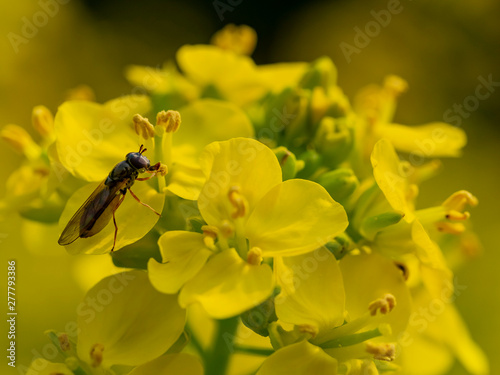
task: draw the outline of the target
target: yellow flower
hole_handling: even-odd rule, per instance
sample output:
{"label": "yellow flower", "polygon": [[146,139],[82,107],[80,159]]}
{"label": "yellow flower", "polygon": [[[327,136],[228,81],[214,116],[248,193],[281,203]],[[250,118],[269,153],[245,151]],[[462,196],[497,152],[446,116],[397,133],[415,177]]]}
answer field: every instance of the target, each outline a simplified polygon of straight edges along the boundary
{"label": "yellow flower", "polygon": [[[383,86],[371,85],[361,90],[356,99],[355,111],[358,116],[356,135],[358,142],[359,153],[356,157],[361,158],[355,163],[364,163],[369,157],[375,143],[379,140],[384,138],[390,141],[398,151],[409,154],[410,160],[421,165],[426,158],[441,157],[458,157],[466,143],[466,136],[463,130],[442,122],[436,122],[415,126],[409,126],[393,123],[393,118],[396,107],[396,98],[407,89],[407,84],[402,78],[395,76],[388,76],[385,80]],[[363,165],[357,164],[362,171]]]}
{"label": "yellow flower", "polygon": [[[410,295],[401,272],[392,261],[375,254],[369,255],[347,256],[339,262],[323,247],[312,253],[280,259],[276,264],[278,283],[281,287],[281,292],[275,300],[278,323],[270,333],[272,342],[277,352],[266,359],[258,374],[265,374],[280,371],[285,373],[308,374],[318,366],[318,374],[334,374],[341,368],[352,367],[357,359],[367,360],[372,363],[373,359],[393,360],[395,356],[395,344],[399,334],[405,330],[411,308]],[[278,327],[279,325],[292,324],[294,328],[294,335]],[[364,363],[363,368],[370,366]]]}
{"label": "yellow flower", "polygon": [[203,227],[204,233],[169,232],[161,237],[159,242],[164,264],[150,260],[148,267],[153,285],[163,292],[174,293],[181,289],[179,300],[182,307],[195,302],[200,302],[210,315],[219,318],[234,316],[260,303],[271,294],[273,287],[271,268],[266,264],[261,264],[263,258],[307,253],[324,244],[344,230],[347,225],[347,218],[342,206],[335,202],[319,184],[303,180],[288,180],[281,183],[281,169],[274,153],[267,147],[252,139],[236,138],[229,141],[213,143],[206,147],[201,160],[202,168],[207,178],[198,200],[198,207],[207,226]]}
{"label": "yellow flower", "polygon": [[[185,317],[185,311],[179,307],[174,297],[157,292],[150,284],[146,273],[141,271],[130,271],[108,277],[102,280],[87,293],[83,301],[78,307],[78,324],[79,332],[77,346],[78,358],[94,367],[102,366],[108,369],[111,365],[118,364],[136,366],[145,363],[158,357],[166,351],[179,337],[184,329]],[[133,302],[140,294],[142,303],[138,304]],[[168,315],[168,319],[163,318]]]}

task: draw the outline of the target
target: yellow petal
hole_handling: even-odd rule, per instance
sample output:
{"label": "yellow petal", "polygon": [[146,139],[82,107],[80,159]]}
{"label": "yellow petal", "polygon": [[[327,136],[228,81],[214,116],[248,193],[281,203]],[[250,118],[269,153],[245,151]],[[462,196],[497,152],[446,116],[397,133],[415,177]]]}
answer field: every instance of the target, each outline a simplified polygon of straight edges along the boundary
{"label": "yellow petal", "polygon": [[173,375],[171,374],[180,375],[203,375],[204,373],[203,367],[199,359],[192,355],[185,353],[180,353],[176,354],[170,354],[162,356],[152,361],[137,367],[127,375]]}
{"label": "yellow petal", "polygon": [[177,61],[182,71],[191,79],[195,82],[203,86],[214,85],[221,94],[227,99],[241,105],[250,101],[255,100],[263,95],[267,91],[256,69],[254,62],[250,57],[237,54],[233,51],[223,50],[215,46],[205,45],[186,45],[177,50]]}
{"label": "yellow petal", "polygon": [[[116,221],[118,229],[115,251],[125,246],[137,241],[146,235],[155,225],[159,218],[153,211],[143,206],[132,197],[128,192],[123,202],[115,212]],[[110,252],[113,245],[115,227],[114,227],[112,217],[110,221],[102,231],[89,238],[80,238],[71,244],[66,246],[66,250],[71,254],[102,254]],[[91,183],[76,191],[69,199],[59,221],[59,225],[61,233],[71,218],[84,203],[98,185],[97,183]],[[162,212],[164,201],[164,194],[161,194],[144,182],[138,182],[132,186],[132,190],[142,202],[147,204],[154,208],[157,212]]]}
{"label": "yellow petal", "polygon": [[29,375],[55,375],[53,374],[62,375],[71,375],[75,374],[64,364],[60,363],[53,363],[48,361],[43,358],[36,358],[31,364],[29,370],[24,374]]}
{"label": "yellow petal", "polygon": [[421,223],[416,219],[412,224],[412,239],[416,245],[416,254],[421,262],[421,276],[424,283],[430,293],[438,298],[442,296],[442,291],[449,285],[453,285],[452,281],[453,277],[452,271],[447,266],[445,258],[437,244],[433,242]]}
{"label": "yellow petal", "polygon": [[465,145],[467,141],[465,132],[461,129],[442,122],[436,122],[418,126],[409,126],[394,124],[381,125],[376,128],[377,138],[385,138],[391,141],[395,148],[399,151],[410,153],[410,157],[413,157],[420,162],[422,158],[445,157],[453,157],[460,156],[461,150]]}
{"label": "yellow petal", "polygon": [[161,292],[170,294],[178,292],[183,285],[197,274],[205,264],[212,252],[203,244],[203,234],[184,231],[168,231],[161,236],[158,242],[162,256],[163,263],[158,263],[155,259],[150,259],[148,263],[148,268],[150,280],[153,286]]}
{"label": "yellow petal", "polygon": [[320,348],[313,345],[306,341],[287,346],[279,350],[266,359],[262,366],[257,373],[257,375],[308,375],[312,374],[323,375],[333,375],[337,374],[337,360],[329,356]]}
{"label": "yellow petal", "polygon": [[264,256],[291,255],[299,255],[313,250],[323,245],[331,239],[344,231],[348,225],[347,216],[343,207],[338,203],[334,201],[325,189],[315,182],[297,179],[292,179],[277,185],[268,192],[257,204],[254,210],[248,219],[245,228],[245,233],[250,242],[250,247],[259,247],[262,251]]}
{"label": "yellow petal", "polygon": [[375,180],[393,209],[398,211],[402,211],[405,215],[404,219],[408,222],[413,221],[414,217],[413,208],[408,199],[408,193],[409,187],[407,179],[403,176],[400,167],[400,161],[391,143],[386,139],[382,139],[375,144],[371,157],[371,161]]}
{"label": "yellow petal", "polygon": [[195,302],[200,303],[209,315],[217,319],[225,319],[239,314],[262,303],[272,293],[273,287],[271,268],[267,264],[257,265],[251,265],[241,259],[234,249],[229,249],[212,257],[194,279],[186,283],[179,296],[179,304],[184,307]]}
{"label": "yellow petal", "polygon": [[178,197],[189,200],[197,200],[206,179],[203,173],[199,167],[187,166],[175,161],[175,164],[171,171],[169,171],[169,183],[166,189]]}
{"label": "yellow petal", "polygon": [[345,293],[341,273],[336,259],[326,248],[321,248],[309,253],[291,257],[275,258],[275,271],[277,278],[277,282],[281,287],[281,291],[275,300],[276,312],[278,318],[282,321],[296,325],[307,325],[315,327],[319,335],[324,331],[342,325],[344,320]]}
{"label": "yellow petal", "polygon": [[[403,347],[402,350],[402,365],[408,375],[419,375],[423,374],[430,375],[440,375],[448,373],[454,361],[452,353],[442,344],[417,335],[412,338],[411,344]],[[422,360],[422,358],[428,358],[428,360]]]}
{"label": "yellow petal", "polygon": [[[178,160],[188,156],[194,158],[197,166],[199,156],[205,146],[216,141],[222,141],[237,137],[246,137],[250,138],[254,136],[254,130],[251,122],[243,110],[234,104],[224,101],[212,99],[200,99],[179,109],[182,119],[182,124],[174,136],[173,160]],[[192,155],[186,155],[183,151],[187,145],[193,148]]]}
{"label": "yellow petal", "polygon": [[270,90],[277,93],[290,86],[296,86],[306,71],[309,65],[308,63],[298,62],[292,63],[280,63],[257,66],[257,70],[261,78],[268,86]]}
{"label": "yellow petal", "polygon": [[55,131],[57,136],[56,145],[60,161],[65,168],[72,174],[87,181],[98,181],[104,179],[114,166],[125,158],[126,153],[138,151],[139,139],[130,126],[134,114],[148,112],[150,105],[148,98],[140,96],[126,96],[109,102],[103,105],[87,101],[72,101],[66,102],[60,106],[55,118]]}
{"label": "yellow petal", "polygon": [[185,319],[185,311],[178,306],[176,296],[163,294],[155,290],[149,282],[147,274],[141,271],[132,271],[119,274],[103,279],[87,293],[83,301],[78,307],[78,327],[80,331],[78,338],[77,348],[79,358],[88,363],[93,363],[96,359],[91,357],[91,350],[97,345],[102,345],[102,367],[108,367],[115,364],[135,366],[150,361],[164,353],[178,338],[184,329]]}
{"label": "yellow petal", "polygon": [[212,143],[206,147],[201,157],[201,167],[207,178],[198,200],[199,209],[206,222],[210,225],[216,225],[225,220],[233,221],[232,214],[234,210],[229,201],[228,194],[231,188],[237,187],[248,204],[248,211],[246,215],[250,214],[258,201],[274,186],[281,182],[281,168],[275,155],[271,150],[258,141],[248,138],[235,138],[228,141]]}

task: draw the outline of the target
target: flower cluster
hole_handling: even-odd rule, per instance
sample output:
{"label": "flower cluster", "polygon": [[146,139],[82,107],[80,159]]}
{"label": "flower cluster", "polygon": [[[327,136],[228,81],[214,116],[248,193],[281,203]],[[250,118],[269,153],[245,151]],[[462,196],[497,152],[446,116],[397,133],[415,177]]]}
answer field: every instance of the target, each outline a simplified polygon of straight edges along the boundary
{"label": "flower cluster", "polygon": [[[453,303],[461,291],[452,271],[479,252],[479,243],[470,227],[468,208],[477,205],[477,199],[467,191],[454,192],[436,207],[418,208],[418,184],[439,172],[440,164],[436,157],[458,157],[467,140],[462,130],[441,122],[410,126],[393,123],[397,97],[408,88],[404,79],[389,75],[381,86],[372,85],[362,89],[352,105],[337,84],[337,70],[327,56],[310,63],[283,63],[257,66],[250,57],[256,43],[256,34],[250,27],[229,25],[214,36],[211,45],[185,45],[178,50],[175,64],[170,62],[160,69],[131,65],[125,74],[140,95],[125,96],[100,104],[78,94],[61,104],[54,117],[43,105],[33,109],[33,125],[42,140],[37,143],[18,125],[6,125],[0,136],[24,156],[23,164],[7,180],[7,195],[0,203],[2,215],[17,211],[24,219],[63,229],[81,205],[98,205],[92,212],[100,228],[66,246],[67,253],[108,256],[124,272],[104,278],[89,290],[78,310],[78,335],[50,331],[48,335],[60,350],[59,362],[33,361],[29,374],[240,374],[444,374],[457,358],[470,374],[488,374],[488,362],[471,337]],[[113,192],[124,195],[130,186],[142,203],[161,213],[159,217],[128,196],[115,212],[88,198],[120,160],[140,147],[153,163],[162,162],[155,177]],[[110,224],[98,222],[101,216],[115,221],[117,230]]]}

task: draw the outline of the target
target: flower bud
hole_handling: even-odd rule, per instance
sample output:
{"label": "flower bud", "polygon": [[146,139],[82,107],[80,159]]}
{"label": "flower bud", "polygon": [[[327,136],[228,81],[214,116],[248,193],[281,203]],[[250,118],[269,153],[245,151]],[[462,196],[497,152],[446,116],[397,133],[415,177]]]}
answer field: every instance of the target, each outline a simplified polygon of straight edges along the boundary
{"label": "flower bud", "polygon": [[320,86],[324,88],[327,92],[330,87],[336,85],[337,75],[337,70],[335,66],[329,57],[321,57],[312,63],[308,71],[305,73],[300,82],[300,87],[308,89],[312,89],[315,87]]}
{"label": "flower bud", "polygon": [[283,181],[294,178],[298,170],[305,163],[302,161],[297,161],[296,156],[285,147],[279,147],[273,150],[279,162],[282,169],[282,177]]}
{"label": "flower bud", "polygon": [[346,200],[356,189],[359,185],[359,181],[354,173],[351,169],[341,168],[325,173],[319,177],[317,182],[324,187],[335,201],[342,202]]}
{"label": "flower bud", "polygon": [[324,117],[321,121],[315,135],[314,143],[316,146],[318,151],[323,155],[325,165],[332,168],[336,167],[338,165],[348,157],[353,146],[354,139],[352,126],[347,118],[339,118],[335,119],[331,117]]}

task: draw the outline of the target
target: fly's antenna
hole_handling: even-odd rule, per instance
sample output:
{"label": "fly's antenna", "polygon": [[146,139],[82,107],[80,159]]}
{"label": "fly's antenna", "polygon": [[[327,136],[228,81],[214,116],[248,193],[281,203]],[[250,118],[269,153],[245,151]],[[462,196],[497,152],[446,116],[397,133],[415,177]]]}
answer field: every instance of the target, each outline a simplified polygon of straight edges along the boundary
{"label": "fly's antenna", "polygon": [[142,147],[145,146],[141,144],[139,151],[139,153],[142,155],[146,150],[147,152],[147,149]]}

